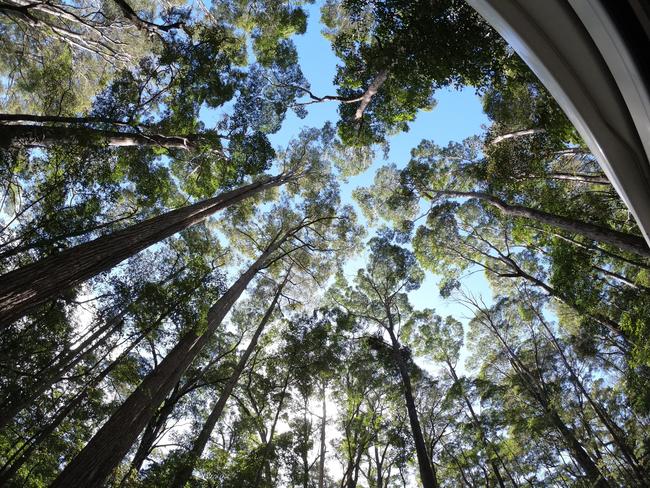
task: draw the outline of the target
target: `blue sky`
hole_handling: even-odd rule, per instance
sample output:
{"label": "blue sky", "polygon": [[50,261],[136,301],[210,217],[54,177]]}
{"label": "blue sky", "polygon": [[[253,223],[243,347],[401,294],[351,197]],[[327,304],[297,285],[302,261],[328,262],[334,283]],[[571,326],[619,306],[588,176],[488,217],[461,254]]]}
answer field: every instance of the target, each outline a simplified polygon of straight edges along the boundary
{"label": "blue sky", "polygon": [[[446,89],[436,93],[437,106],[431,112],[421,112],[408,131],[390,138],[390,151],[388,159],[384,160],[382,155],[378,156],[371,167],[342,186],[342,198],[344,202],[354,204],[351,195],[354,188],[371,185],[377,167],[393,162],[400,168],[407,163],[412,149],[423,139],[431,139],[441,146],[450,141],[457,141],[482,132],[482,124],[488,124],[488,120],[483,112],[480,100],[471,88],[460,90]],[[320,34],[320,4],[308,6],[309,20],[306,34],[294,38],[304,76],[309,81],[312,92],[320,96],[336,92],[333,80],[338,59],[332,52],[329,41]],[[304,119],[299,119],[293,112],[289,112],[281,130],[270,138],[275,145],[284,146],[304,127],[320,127],[327,121],[335,122],[337,118],[337,104],[332,102],[308,105],[309,115]],[[452,315],[461,320],[467,313],[464,308],[452,302],[442,300],[438,292],[437,277],[429,272],[421,288],[411,293],[409,297],[416,308],[435,308],[440,315]],[[491,294],[483,273],[474,273],[463,281],[463,285],[474,293],[484,295],[487,299]],[[365,256],[361,255],[346,265],[345,272],[351,279],[359,267],[363,266]]]}

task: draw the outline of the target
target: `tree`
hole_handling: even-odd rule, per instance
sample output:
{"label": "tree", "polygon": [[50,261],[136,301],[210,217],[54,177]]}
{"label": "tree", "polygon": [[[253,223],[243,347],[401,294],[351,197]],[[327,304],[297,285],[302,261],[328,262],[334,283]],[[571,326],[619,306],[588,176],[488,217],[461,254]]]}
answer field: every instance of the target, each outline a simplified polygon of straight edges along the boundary
{"label": "tree", "polygon": [[356,289],[342,290],[346,295],[342,304],[349,313],[368,320],[374,325],[378,325],[388,334],[389,342],[385,344],[381,336],[376,338],[376,345],[382,353],[390,356],[399,375],[418,461],[421,481],[426,488],[438,486],[434,467],[424,441],[415,401],[410,370],[410,352],[402,347],[399,337],[401,324],[411,311],[405,293],[418,287],[424,277],[413,254],[397,245],[391,244],[388,236],[372,238],[369,244],[372,252],[366,269],[358,272]]}

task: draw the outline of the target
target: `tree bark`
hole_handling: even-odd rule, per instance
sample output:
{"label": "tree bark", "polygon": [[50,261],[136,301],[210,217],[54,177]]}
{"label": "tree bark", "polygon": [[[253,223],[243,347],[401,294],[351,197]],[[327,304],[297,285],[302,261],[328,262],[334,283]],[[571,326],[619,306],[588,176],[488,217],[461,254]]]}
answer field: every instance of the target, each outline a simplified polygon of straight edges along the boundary
{"label": "tree bark", "polygon": [[319,458],[318,481],[318,488],[325,488],[325,466],[326,444],[326,424],[327,420],[326,397],[326,389],[324,381],[321,387],[322,403],[322,411],[320,431],[320,453]]}
{"label": "tree bark", "polygon": [[252,337],[246,349],[240,358],[231,377],[226,384],[202,428],[191,449],[181,464],[169,488],[183,488],[190,479],[195,466],[203,453],[217,422],[221,416],[228,400],[238,382],[241,375],[244,370],[249,359],[256,347],[260,337],[271,317],[279,299],[282,291],[290,275],[290,270],[286,275],[283,282],[279,285],[275,295]]}
{"label": "tree bark", "polygon": [[[488,457],[488,461],[493,471],[498,484],[500,488],[505,488],[505,484],[497,464],[491,457],[489,452],[487,452],[489,448],[495,453],[502,463],[497,451],[488,440],[482,425],[467,395],[462,390],[462,395],[465,403],[468,408],[472,422],[479,433],[481,441]],[[452,380],[457,383],[459,380],[455,369],[448,358],[446,362]],[[513,486],[517,486],[516,481],[508,474],[513,485]]]}
{"label": "tree bark", "polygon": [[[483,192],[468,192],[440,190],[432,191],[439,195],[444,195],[452,197],[469,198],[481,200],[495,207],[508,216],[525,218],[565,230],[574,234],[579,234],[592,240],[610,245],[646,258],[650,258],[650,249],[642,237],[617,231],[589,223],[549,213],[544,211],[522,206],[509,204],[498,198]],[[429,198],[433,196],[424,194]]]}
{"label": "tree bark", "polygon": [[389,74],[389,69],[382,69],[373,80],[364,93],[361,97],[359,105],[355,113],[355,120],[360,120],[363,116],[366,110],[372,99],[376,94],[387,79]]}
{"label": "tree bark", "polygon": [[17,124],[5,124],[0,126],[3,132],[0,138],[0,148],[23,147],[48,147],[56,145],[70,145],[99,146],[104,145],[114,147],[161,147],[169,149],[179,149],[190,150],[194,149],[198,135],[182,136],[169,136],[161,134],[154,134],[135,132],[124,132],[75,126],[56,126]]}
{"label": "tree bark", "polygon": [[206,329],[190,331],[178,343],[113,414],[81,451],[58,476],[49,488],[82,488],[100,486],[120,462],[171,390],[204,347],[247,286],[260,270],[267,266],[271,256],[284,242],[287,237],[286,233],[284,237],[276,239],[209,310]]}
{"label": "tree bark", "polygon": [[169,32],[171,30],[183,27],[183,23],[179,22],[172,24],[159,25],[141,18],[137,14],[126,0],[112,0],[118,6],[125,18],[126,18],[138,29],[149,33],[159,35]]}
{"label": "tree bark", "polygon": [[[65,355],[46,369],[39,372],[37,384],[21,389],[21,393],[12,395],[0,405],[0,429],[4,428],[13,418],[25,408],[32,404],[54,384],[61,380],[64,374],[72,370],[88,353],[93,351],[101,344],[117,329],[122,325],[123,321],[121,315],[110,320],[96,331],[81,344],[78,349],[79,352],[73,357],[71,352]],[[108,331],[105,337],[93,344],[91,343],[106,331]]]}
{"label": "tree bark", "polygon": [[394,332],[392,324],[387,328],[391,339],[393,356],[401,378],[404,396],[412,434],[416,450],[421,481],[424,488],[437,488],[438,484],[435,470],[427,452],[426,446],[419,421],[410,379],[410,375],[402,357],[401,346]]}
{"label": "tree bark", "polygon": [[96,275],[109,269],[151,245],[204,220],[218,211],[240,202],[266,189],[284,184],[289,179],[284,174],[264,179],[189,206],[177,209],[133,225],[113,233],[76,246],[0,276],[0,330],[5,328],[37,306],[55,297],[65,290],[75,286]]}
{"label": "tree bark", "polygon": [[70,413],[79,406],[86,397],[90,388],[95,387],[102,382],[140,342],[145,336],[150,329],[146,332],[142,333],[121,353],[119,357],[109,364],[98,376],[87,383],[83,389],[79,392],[62,408],[57,412],[53,419],[42,428],[21,447],[19,451],[15,452],[0,470],[0,486],[5,486],[30,457],[43,441],[55,431]]}
{"label": "tree bark", "polygon": [[564,446],[569,452],[573,460],[580,466],[592,487],[599,488],[610,488],[610,485],[576,436],[573,430],[565,424],[554,407],[550,404],[545,391],[539,379],[519,358],[517,354],[500,333],[498,325],[494,323],[489,313],[480,308],[479,310],[486,320],[483,324],[487,326],[491,333],[504,347],[510,362],[515,372],[523,377],[522,385],[539,405],[552,424],[562,437],[564,442]]}
{"label": "tree bark", "polygon": [[490,142],[491,145],[495,145],[501,142],[509,139],[513,139],[526,136],[533,135],[546,132],[546,130],[542,128],[531,128],[533,129],[528,129],[510,132],[496,137]]}

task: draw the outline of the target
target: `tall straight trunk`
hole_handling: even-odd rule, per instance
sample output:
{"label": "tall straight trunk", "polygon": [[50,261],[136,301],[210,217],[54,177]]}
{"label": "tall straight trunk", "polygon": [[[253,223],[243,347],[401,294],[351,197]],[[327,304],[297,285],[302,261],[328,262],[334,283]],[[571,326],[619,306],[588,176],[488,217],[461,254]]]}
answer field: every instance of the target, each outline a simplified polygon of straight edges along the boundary
{"label": "tall straight trunk", "polygon": [[539,405],[554,427],[561,435],[565,448],[583,472],[591,486],[597,488],[610,488],[610,485],[582,444],[575,435],[573,429],[566,425],[548,399],[545,391],[537,375],[530,371],[528,367],[521,361],[516,353],[500,333],[499,328],[493,321],[489,313],[479,309],[487,322],[483,322],[489,329],[492,334],[502,345],[505,349],[510,362],[514,370],[524,378],[522,384]]}
{"label": "tall straight trunk", "polygon": [[[387,329],[391,339],[393,352],[393,356],[401,378],[404,396],[412,434],[416,450],[421,481],[424,488],[437,488],[438,484],[435,470],[427,452],[426,445],[419,421],[411,384],[410,375],[407,368],[401,353],[401,345],[395,334],[391,323]],[[388,316],[390,321],[390,313]]]}
{"label": "tall straight trunk", "polygon": [[[597,225],[531,208],[518,205],[511,205],[498,198],[483,192],[470,192],[439,190],[434,190],[432,193],[454,197],[469,198],[481,200],[497,208],[507,216],[524,218],[565,230],[574,234],[578,234],[594,241],[610,245],[646,258],[650,258],[650,249],[643,238],[635,235],[621,232]],[[425,196],[432,199],[433,195],[424,192]]]}
{"label": "tall straight trunk", "polygon": [[234,304],[257,273],[269,263],[272,254],[288,239],[286,235],[274,241],[209,310],[206,327],[201,330],[194,330],[186,334],[158,365],[150,372],[136,389],[113,414],[82,450],[59,475],[50,488],[80,488],[100,486],[120,462],[157,410],[159,406],[169,394],[181,377],[215,332]]}
{"label": "tall straight trunk", "polygon": [[605,480],[599,469],[585,449],[580,441],[576,437],[572,429],[566,425],[555,410],[547,407],[547,412],[550,418],[552,424],[560,433],[565,442],[565,446],[582,470],[589,481],[590,485],[596,488],[610,488],[610,484]]}
{"label": "tall straight trunk", "polygon": [[[497,451],[487,438],[482,425],[467,395],[462,390],[462,396],[470,414],[473,423],[479,434],[483,447],[487,451],[492,450],[503,464],[502,460]],[[485,452],[488,456],[488,460],[500,488],[505,488],[505,484],[497,463],[492,458],[489,452]],[[448,357],[446,361],[452,380],[457,383],[459,380],[456,371]],[[509,473],[508,474],[514,487],[518,485]]]}
{"label": "tall straight trunk", "polygon": [[[53,385],[61,380],[65,374],[72,370],[78,364],[91,352],[95,350],[117,329],[122,325],[123,321],[121,316],[110,319],[89,337],[77,348],[79,352],[73,356],[73,351],[68,352],[52,365],[39,372],[37,384],[21,389],[20,393],[14,394],[0,404],[0,429],[4,428],[14,417],[24,409],[31,405]],[[107,332],[103,338],[92,344],[98,338],[103,334]]]}
{"label": "tall straight trunk", "polygon": [[227,402],[230,397],[242,374],[251,355],[255,349],[262,333],[269,321],[280,297],[282,291],[289,277],[290,271],[286,275],[284,281],[279,285],[275,295],[252,337],[246,349],[240,358],[232,375],[224,387],[218,400],[213,407],[190,451],[182,462],[169,488],[183,488],[189,479],[209,440],[213,430],[222,414]]}
{"label": "tall straight trunk", "polygon": [[3,486],[10,481],[45,439],[49,437],[60,425],[67,417],[67,416],[79,406],[87,396],[89,389],[97,386],[104,380],[141,341],[151,328],[146,332],[139,334],[138,338],[134,341],[113,361],[96,377],[87,383],[82,390],[75,395],[70,401],[57,412],[52,420],[43,427],[22,446],[19,451],[12,454],[10,458],[0,470],[0,486]]}
{"label": "tall straight trunk", "polygon": [[258,486],[262,477],[262,472],[266,472],[267,482],[268,486],[272,485],[272,478],[270,466],[268,459],[270,452],[273,440],[284,402],[291,375],[291,370],[288,369],[284,379],[283,386],[274,419],[267,440],[262,439],[264,446],[262,454],[262,458],[260,461],[260,465],[256,473],[256,478],[254,486]]}
{"label": "tall straight trunk", "polygon": [[551,341],[558,353],[574,384],[584,396],[587,401],[612,437],[613,442],[621,452],[625,460],[634,473],[640,486],[644,487],[648,487],[648,482],[645,480],[646,476],[636,457],[632,448],[628,445],[625,432],[616,423],[602,406],[592,398],[565,355],[562,347],[544,318],[533,306],[535,314],[541,322]]}
{"label": "tall straight trunk", "polygon": [[29,312],[33,308],[96,275],[111,268],[142,250],[195,224],[201,222],[218,211],[240,202],[266,189],[284,184],[290,178],[285,175],[272,176],[192,205],[174,210],[88,242],[67,249],[59,253],[0,276],[0,331]]}
{"label": "tall straight trunk", "polygon": [[322,406],[320,433],[320,451],[319,458],[318,481],[318,488],[325,488],[325,466],[326,444],[326,425],[327,419],[326,396],[326,387],[324,381],[321,386]]}
{"label": "tall straight trunk", "polygon": [[2,132],[0,139],[0,148],[19,147],[48,147],[56,145],[73,145],[124,147],[160,147],[170,149],[176,149],[191,150],[195,148],[196,134],[185,136],[170,136],[162,134],[134,132],[127,132],[78,126],[52,126],[29,124],[6,124],[0,125]]}

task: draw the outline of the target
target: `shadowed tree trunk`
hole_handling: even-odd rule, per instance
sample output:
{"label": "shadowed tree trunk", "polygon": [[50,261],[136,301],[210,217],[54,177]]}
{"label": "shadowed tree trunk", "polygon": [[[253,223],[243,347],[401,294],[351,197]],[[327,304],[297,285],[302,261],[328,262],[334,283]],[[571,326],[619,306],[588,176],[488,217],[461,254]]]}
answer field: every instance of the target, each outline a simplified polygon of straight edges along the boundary
{"label": "shadowed tree trunk", "polygon": [[180,136],[171,136],[160,134],[136,132],[124,132],[77,126],[57,126],[14,124],[0,125],[2,132],[0,139],[0,148],[21,147],[47,147],[57,145],[81,145],[86,146],[90,145],[120,147],[161,147],[169,149],[180,149],[189,150],[194,149],[198,135]]}
{"label": "shadowed tree trunk", "polygon": [[247,286],[260,270],[268,266],[272,255],[288,238],[288,233],[275,240],[210,309],[208,313],[207,326],[187,333],[157,366],[147,375],[139,386],[123,403],[103,426],[90,440],[80,453],[73,459],[52,484],[50,488],[80,488],[100,486],[120,462],[157,410],[159,406],[169,394],[187,369],[204,347]]}
{"label": "shadowed tree trunk", "polygon": [[[642,237],[617,231],[589,223],[570,218],[548,213],[544,211],[522,206],[509,204],[498,198],[484,192],[466,192],[446,190],[433,190],[432,193],[451,197],[470,198],[481,200],[497,208],[506,215],[513,217],[520,217],[536,221],[543,224],[559,228],[572,233],[581,235],[594,241],[610,245],[646,258],[650,258],[650,249]],[[424,196],[433,200],[433,195],[423,192]]]}
{"label": "shadowed tree trunk", "polygon": [[494,323],[489,313],[479,308],[478,310],[483,318],[482,322],[505,349],[510,363],[514,371],[523,378],[521,384],[530,395],[539,405],[551,424],[560,434],[564,442],[564,447],[582,470],[590,486],[597,488],[610,488],[610,484],[605,478],[596,464],[575,435],[573,429],[566,425],[547,397],[545,390],[539,383],[539,376],[530,371],[528,367],[520,360],[517,354],[500,333],[498,325]]}
{"label": "shadowed tree trunk", "polygon": [[283,184],[290,179],[285,175],[272,176],[186,207],[180,208],[88,242],[67,249],[59,253],[0,276],[0,331],[29,312],[33,308],[57,296],[63,291],[75,286],[96,275],[111,268],[151,245],[204,220],[218,211],[240,202],[264,190]]}
{"label": "shadowed tree trunk", "polygon": [[434,467],[430,460],[426,447],[418,416],[409,373],[402,354],[401,345],[395,334],[392,322],[390,311],[387,309],[389,324],[387,330],[390,336],[392,347],[392,353],[402,381],[402,386],[413,439],[415,445],[421,481],[424,488],[438,488],[438,483]]}
{"label": "shadowed tree trunk", "polygon": [[286,275],[283,281],[279,286],[270,305],[266,311],[247,347],[237,364],[231,377],[226,384],[202,428],[191,449],[182,462],[169,488],[183,488],[191,476],[197,462],[200,458],[221,415],[251,355],[257,346],[258,340],[269,321],[271,317],[290,274],[290,269]]}
{"label": "shadowed tree trunk", "polygon": [[26,442],[15,452],[11,456],[2,468],[0,468],[0,486],[5,486],[38,448],[42,442],[52,434],[68,416],[72,412],[80,405],[87,396],[90,389],[95,387],[103,381],[141,341],[152,328],[150,328],[142,333],[121,353],[119,357],[112,362],[96,377],[91,380],[65,405],[57,412],[52,420],[43,427]]}

